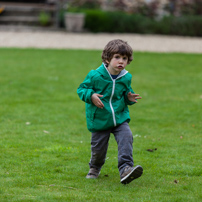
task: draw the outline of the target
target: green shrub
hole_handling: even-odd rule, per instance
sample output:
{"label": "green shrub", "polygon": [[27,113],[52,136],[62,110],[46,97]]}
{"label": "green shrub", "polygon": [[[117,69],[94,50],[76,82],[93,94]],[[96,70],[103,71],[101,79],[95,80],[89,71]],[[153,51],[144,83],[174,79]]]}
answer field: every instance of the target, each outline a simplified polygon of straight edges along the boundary
{"label": "green shrub", "polygon": [[192,36],[202,36],[202,17],[198,16],[182,16],[178,17],[170,16],[164,18],[160,21],[157,24],[156,29],[156,33],[162,34],[173,35]]}
{"label": "green shrub", "polygon": [[89,31],[96,32],[104,32],[108,31],[109,28],[111,23],[111,19],[108,18],[107,12],[105,12],[94,10],[89,10],[84,13],[86,13],[85,22],[85,28],[89,30]]}
{"label": "green shrub", "polygon": [[51,20],[51,17],[49,13],[45,12],[41,12],[39,15],[39,22],[42,26],[46,26],[50,24]]}
{"label": "green shrub", "polygon": [[141,15],[135,15],[127,14],[123,12],[109,12],[97,10],[87,10],[89,11],[85,11],[86,15],[85,26],[86,29],[93,32],[107,32],[116,33],[114,32],[123,33],[125,32],[130,33],[150,33],[152,29],[150,29],[152,24],[153,20]]}
{"label": "green shrub", "polygon": [[99,32],[122,33],[131,33],[154,34],[176,35],[191,36],[202,36],[202,16],[183,16],[177,17],[171,16],[165,17],[160,20],[155,20],[151,18],[138,14],[129,14],[122,12],[111,12],[96,10],[86,10],[85,12],[86,14],[85,27],[88,31],[95,32]]}

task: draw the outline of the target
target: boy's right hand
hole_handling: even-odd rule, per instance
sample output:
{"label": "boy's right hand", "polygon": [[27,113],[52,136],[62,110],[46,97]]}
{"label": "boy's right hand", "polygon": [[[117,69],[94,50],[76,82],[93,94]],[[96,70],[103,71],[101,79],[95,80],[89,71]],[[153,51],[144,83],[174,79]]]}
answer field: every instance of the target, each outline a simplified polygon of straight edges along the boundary
{"label": "boy's right hand", "polygon": [[98,107],[99,108],[103,109],[104,105],[100,99],[99,97],[103,97],[104,96],[96,93],[94,93],[91,97],[91,99],[94,105]]}

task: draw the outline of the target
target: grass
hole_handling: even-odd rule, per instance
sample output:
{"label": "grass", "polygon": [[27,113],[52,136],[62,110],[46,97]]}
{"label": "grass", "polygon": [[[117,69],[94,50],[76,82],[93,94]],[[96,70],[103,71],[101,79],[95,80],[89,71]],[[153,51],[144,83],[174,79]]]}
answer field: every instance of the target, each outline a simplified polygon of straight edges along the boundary
{"label": "grass", "polygon": [[[64,50],[12,49],[0,48],[0,54],[0,155],[0,196],[1,202],[13,201],[18,202],[24,201],[28,202],[41,201],[53,202],[60,201],[110,201],[167,202],[202,201],[201,187],[202,183],[201,137],[202,125],[202,58],[200,54],[158,53],[134,53],[134,60],[127,68],[133,75],[132,88],[143,97],[135,106],[130,107],[131,119],[130,126],[134,136],[134,162],[143,166],[144,172],[142,177],[125,186],[121,184],[117,167],[117,147],[113,136],[111,136],[107,159],[98,180],[88,180],[84,178],[89,169],[88,164],[90,157],[90,134],[87,130],[85,119],[85,104],[77,97],[76,90],[88,72],[101,64],[101,51]],[[153,153],[146,150],[157,148]]]}

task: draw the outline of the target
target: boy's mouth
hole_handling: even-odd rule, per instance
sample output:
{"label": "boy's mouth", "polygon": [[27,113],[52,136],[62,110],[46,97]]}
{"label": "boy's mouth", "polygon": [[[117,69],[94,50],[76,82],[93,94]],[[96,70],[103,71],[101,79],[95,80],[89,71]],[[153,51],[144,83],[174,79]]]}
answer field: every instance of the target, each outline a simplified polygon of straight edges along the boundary
{"label": "boy's mouth", "polygon": [[122,66],[118,66],[119,69],[122,69],[124,67]]}

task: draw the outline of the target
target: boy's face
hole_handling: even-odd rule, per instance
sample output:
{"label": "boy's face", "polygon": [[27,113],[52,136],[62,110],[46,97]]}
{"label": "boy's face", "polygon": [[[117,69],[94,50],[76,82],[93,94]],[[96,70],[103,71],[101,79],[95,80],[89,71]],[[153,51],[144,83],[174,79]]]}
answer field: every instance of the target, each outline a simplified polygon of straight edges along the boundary
{"label": "boy's face", "polygon": [[128,57],[126,55],[114,54],[111,60],[112,61],[106,61],[108,65],[108,69],[111,74],[113,75],[117,75],[125,68],[128,63]]}

